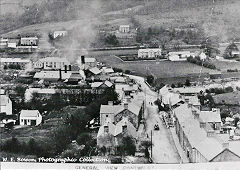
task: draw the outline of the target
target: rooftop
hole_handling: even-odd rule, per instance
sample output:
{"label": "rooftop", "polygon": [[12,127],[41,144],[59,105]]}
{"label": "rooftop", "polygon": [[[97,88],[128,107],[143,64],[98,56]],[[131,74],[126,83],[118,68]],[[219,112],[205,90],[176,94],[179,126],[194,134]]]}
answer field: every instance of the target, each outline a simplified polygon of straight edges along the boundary
{"label": "rooftop", "polygon": [[68,60],[67,59],[67,58],[53,57],[45,57],[47,58],[42,58],[38,61],[45,62],[60,62],[69,63],[70,64]]}
{"label": "rooftop", "polygon": [[101,72],[101,70],[96,67],[92,67],[94,68],[90,68],[89,71],[96,75],[100,74]]}
{"label": "rooftop", "polygon": [[174,112],[184,132],[193,148],[195,148],[208,160],[210,160],[223,151],[222,145],[221,141],[220,141],[213,137],[208,137],[205,129],[200,127],[200,124],[199,119],[195,119],[192,113],[192,109],[187,106],[189,105],[185,104],[183,104],[175,109],[174,108]]}
{"label": "rooftop", "polygon": [[[100,111],[100,115],[102,113],[107,113],[116,115],[124,110],[125,110],[124,105],[125,104],[121,104],[119,105],[101,105]],[[140,111],[142,104],[142,103],[135,101],[133,101],[129,103],[125,103],[128,105],[127,108],[129,111],[136,115],[138,115]]]}
{"label": "rooftop", "polygon": [[181,94],[189,94],[187,93],[192,94],[196,94],[201,92],[199,91],[201,91],[205,92],[205,88],[203,87],[197,86],[193,86],[195,87],[184,87],[176,88],[172,89],[176,92],[179,92]]}
{"label": "rooftop", "polygon": [[96,59],[92,57],[86,57],[85,59],[85,63],[92,63],[96,62]]}
{"label": "rooftop", "polygon": [[[46,71],[36,72],[34,76],[34,78],[39,79],[49,79],[56,80],[60,79],[60,74],[58,70],[56,71]],[[67,71],[67,73],[64,72],[66,71],[61,71],[62,77],[62,79],[68,79],[70,78],[72,73],[71,71]]]}
{"label": "rooftop", "polygon": [[38,110],[21,110],[20,115],[20,117],[39,117],[40,114]]}
{"label": "rooftop", "polygon": [[114,136],[116,136],[122,133],[123,132],[123,128],[121,127],[126,126],[127,126],[127,133],[131,136],[135,138],[137,137],[137,133],[136,129],[133,125],[128,119],[127,117],[123,117],[122,120],[117,123],[115,128],[115,132]]}
{"label": "rooftop", "polygon": [[205,122],[222,122],[221,119],[220,114],[220,110],[218,109],[214,109],[211,111],[201,111],[200,114],[200,118]]}
{"label": "rooftop", "polygon": [[3,63],[28,63],[31,61],[27,59],[15,58],[1,58],[0,61]]}

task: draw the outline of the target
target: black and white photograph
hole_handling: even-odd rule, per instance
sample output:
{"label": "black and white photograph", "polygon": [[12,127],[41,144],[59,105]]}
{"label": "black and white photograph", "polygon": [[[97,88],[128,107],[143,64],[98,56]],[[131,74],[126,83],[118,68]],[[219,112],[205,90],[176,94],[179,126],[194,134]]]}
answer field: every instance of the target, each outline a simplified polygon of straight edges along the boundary
{"label": "black and white photograph", "polygon": [[0,169],[57,169],[106,170],[195,169],[229,169],[234,170],[240,169],[240,0],[0,0]]}

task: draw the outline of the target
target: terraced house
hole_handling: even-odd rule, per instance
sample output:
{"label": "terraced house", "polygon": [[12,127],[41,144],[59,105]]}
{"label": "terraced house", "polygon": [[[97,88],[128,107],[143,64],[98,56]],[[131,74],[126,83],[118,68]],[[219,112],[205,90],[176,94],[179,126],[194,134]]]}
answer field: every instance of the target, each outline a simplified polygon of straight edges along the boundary
{"label": "terraced house", "polygon": [[[223,134],[219,133],[219,124],[217,123],[213,126],[207,117],[212,117],[211,113],[205,114],[207,113],[202,113],[196,108],[190,104],[182,104],[182,105],[174,109],[173,112],[175,116],[175,129],[181,146],[186,153],[189,160],[194,163],[203,162],[216,162],[235,161],[239,161],[240,157],[239,140],[229,140],[229,134]],[[220,114],[217,119],[212,122],[218,121],[216,120],[220,118]]]}

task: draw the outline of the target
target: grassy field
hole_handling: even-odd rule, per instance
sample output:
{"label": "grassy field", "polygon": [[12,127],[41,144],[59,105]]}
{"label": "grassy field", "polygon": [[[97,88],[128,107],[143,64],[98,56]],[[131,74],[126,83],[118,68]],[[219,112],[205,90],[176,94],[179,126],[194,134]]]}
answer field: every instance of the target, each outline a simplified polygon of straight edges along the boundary
{"label": "grassy field", "polygon": [[217,68],[218,69],[220,69],[222,71],[227,71],[228,69],[232,69],[232,70],[236,69],[240,70],[240,62],[230,62],[222,61],[214,60],[213,62]]}
{"label": "grassy field", "polygon": [[8,13],[14,14],[18,14],[18,15],[23,13],[25,9],[25,7],[30,6],[35,4],[39,4],[45,1],[48,1],[46,0],[36,0],[38,1],[34,0],[1,0],[0,3],[0,16]]}
{"label": "grassy field", "polygon": [[[107,65],[114,67],[120,68],[124,70],[129,70],[136,74],[143,75],[141,76],[151,75],[155,76],[157,78],[165,78],[178,77],[182,77],[194,75],[199,75],[201,68],[200,66],[190,63],[186,62],[182,62],[162,61],[140,61],[128,62],[124,62],[114,56],[110,56],[104,55],[106,56],[95,56],[97,60],[106,64]],[[213,72],[215,71],[207,68],[203,68],[202,73],[206,73]]]}

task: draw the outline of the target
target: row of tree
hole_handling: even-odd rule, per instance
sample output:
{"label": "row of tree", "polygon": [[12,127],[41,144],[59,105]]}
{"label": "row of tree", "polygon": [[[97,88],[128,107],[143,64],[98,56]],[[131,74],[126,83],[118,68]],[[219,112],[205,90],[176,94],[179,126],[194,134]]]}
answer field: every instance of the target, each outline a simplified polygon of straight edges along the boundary
{"label": "row of tree", "polygon": [[198,57],[193,58],[192,56],[191,56],[187,58],[187,61],[191,63],[197,64],[198,65],[203,66],[207,68],[214,69],[216,69],[216,66],[212,63],[208,61],[202,60]]}

